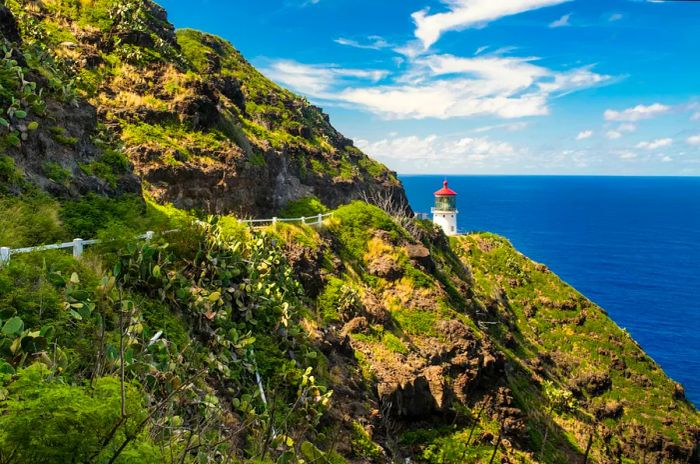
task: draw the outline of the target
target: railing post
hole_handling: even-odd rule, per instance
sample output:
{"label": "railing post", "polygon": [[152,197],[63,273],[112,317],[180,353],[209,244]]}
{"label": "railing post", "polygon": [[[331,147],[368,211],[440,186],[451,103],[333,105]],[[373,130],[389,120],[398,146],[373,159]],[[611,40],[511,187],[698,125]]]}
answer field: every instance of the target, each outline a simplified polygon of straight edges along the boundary
{"label": "railing post", "polygon": [[275,226],[276,226],[278,219],[277,217],[273,217],[272,220],[272,225]]}
{"label": "railing post", "polygon": [[73,241],[73,255],[74,257],[78,257],[82,256],[83,252],[83,239],[79,238],[75,238]]}
{"label": "railing post", "polygon": [[3,265],[9,264],[10,258],[10,248],[8,247],[1,247],[0,250],[0,266]]}
{"label": "railing post", "polygon": [[304,225],[306,224],[306,219],[305,217],[301,217],[301,224]]}
{"label": "railing post", "polygon": [[145,238],[147,241],[151,241],[154,235],[154,232],[152,231],[147,231],[145,234]]}
{"label": "railing post", "polygon": [[317,224],[319,225],[319,228],[322,224],[322,214],[319,213],[318,216]]}

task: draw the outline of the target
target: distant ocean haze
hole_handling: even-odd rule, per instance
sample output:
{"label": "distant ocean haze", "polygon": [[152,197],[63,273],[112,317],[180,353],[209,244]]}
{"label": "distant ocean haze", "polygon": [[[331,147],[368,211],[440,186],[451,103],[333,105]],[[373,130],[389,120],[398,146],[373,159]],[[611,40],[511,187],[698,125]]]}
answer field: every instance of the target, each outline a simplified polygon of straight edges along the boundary
{"label": "distant ocean haze", "polygon": [[400,176],[415,212],[429,213],[433,202],[433,192],[439,189],[445,177],[457,194],[460,231],[489,231],[505,236],[522,252],[534,260],[543,263],[575,288],[606,310],[619,326],[627,329],[633,337],[670,377],[684,385],[689,399],[700,407],[700,177],[605,177],[529,176],[412,176]]}

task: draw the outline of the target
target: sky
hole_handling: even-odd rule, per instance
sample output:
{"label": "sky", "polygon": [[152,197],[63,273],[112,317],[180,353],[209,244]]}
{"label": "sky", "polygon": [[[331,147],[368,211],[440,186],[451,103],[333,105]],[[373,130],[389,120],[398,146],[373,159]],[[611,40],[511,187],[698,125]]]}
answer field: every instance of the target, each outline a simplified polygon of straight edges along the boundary
{"label": "sky", "polygon": [[325,109],[335,127],[353,140],[359,148],[401,174],[700,175],[700,1],[595,0],[158,0],[177,28],[195,28],[226,38],[268,77]]}

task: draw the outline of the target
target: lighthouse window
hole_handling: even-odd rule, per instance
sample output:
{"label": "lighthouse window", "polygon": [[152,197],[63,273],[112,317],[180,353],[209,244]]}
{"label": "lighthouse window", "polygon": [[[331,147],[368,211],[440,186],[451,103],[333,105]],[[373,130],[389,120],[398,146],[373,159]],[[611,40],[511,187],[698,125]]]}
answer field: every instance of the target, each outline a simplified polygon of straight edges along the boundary
{"label": "lighthouse window", "polygon": [[453,232],[455,231],[455,227],[453,225],[451,228],[452,233]]}

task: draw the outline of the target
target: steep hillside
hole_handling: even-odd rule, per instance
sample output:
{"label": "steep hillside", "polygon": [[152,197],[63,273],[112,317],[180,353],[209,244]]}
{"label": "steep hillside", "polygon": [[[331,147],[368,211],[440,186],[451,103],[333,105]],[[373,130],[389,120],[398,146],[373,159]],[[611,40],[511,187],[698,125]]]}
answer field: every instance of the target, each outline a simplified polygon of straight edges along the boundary
{"label": "steep hillside", "polygon": [[377,207],[357,202],[338,208],[321,229],[281,224],[258,232],[243,229],[233,217],[218,217],[208,225],[170,209],[153,207],[138,218],[144,224],[180,229],[147,243],[130,240],[133,235],[108,231],[113,240],[91,250],[80,261],[56,251],[16,256],[0,272],[0,458],[4,462],[163,462],[356,463],[421,462],[426,463],[505,462],[542,463],[699,462],[700,416],[675,383],[602,311],[546,269],[516,252],[506,240],[486,233],[448,239],[429,223],[398,218],[399,223]]}
{"label": "steep hillside", "polygon": [[[604,312],[541,265],[519,254],[505,239],[486,233],[448,239],[429,222],[408,219],[405,193],[393,173],[361,153],[331,126],[323,111],[262,77],[228,42],[197,31],[174,31],[161,7],[144,0],[7,0],[0,13],[4,53],[0,66],[0,246],[17,247],[94,237],[103,239],[78,259],[57,250],[15,255],[0,267],[0,463],[418,463],[700,463],[700,415],[673,381]],[[283,225],[249,231],[237,221],[241,216],[303,215],[338,207],[319,228]],[[373,197],[392,213],[356,200]],[[133,239],[148,229],[157,232],[151,241]]]}
{"label": "steep hillside", "polygon": [[[28,1],[8,0],[1,16],[6,51],[4,105],[21,112],[12,111],[4,129],[6,152],[28,179],[50,193],[76,196],[89,191],[111,194],[138,191],[126,155],[146,191],[158,201],[209,212],[233,212],[243,215],[270,215],[278,212],[293,200],[315,196],[331,208],[364,195],[372,196],[376,191],[389,192],[399,207],[408,207],[402,187],[392,172],[364,155],[330,125],[328,116],[304,99],[285,90],[263,77],[228,43],[216,37],[193,31],[175,31],[162,8],[147,0],[62,0]],[[23,66],[27,83],[17,73]]]}

